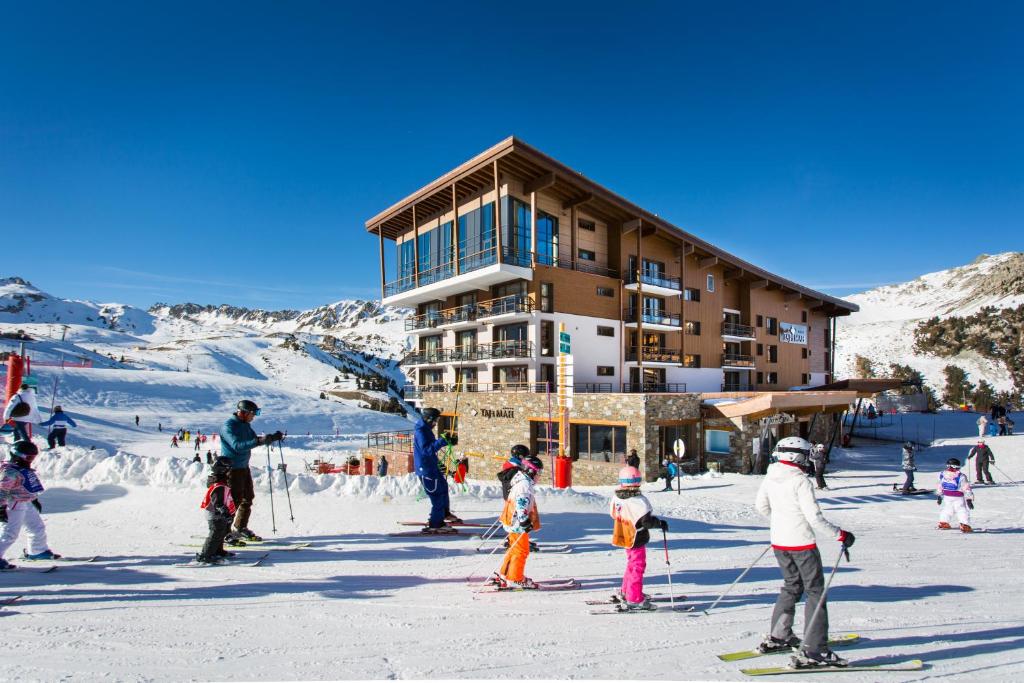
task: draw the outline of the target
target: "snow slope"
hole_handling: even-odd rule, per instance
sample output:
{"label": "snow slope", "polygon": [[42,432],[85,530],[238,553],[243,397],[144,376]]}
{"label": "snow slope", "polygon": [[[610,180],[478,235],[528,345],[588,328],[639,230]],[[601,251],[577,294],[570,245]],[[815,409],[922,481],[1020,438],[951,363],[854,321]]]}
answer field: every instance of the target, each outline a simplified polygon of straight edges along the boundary
{"label": "snow slope", "polygon": [[942,368],[949,364],[957,365],[967,370],[972,383],[984,378],[998,390],[1012,390],[1012,382],[1002,365],[968,352],[952,358],[918,354],[913,350],[914,330],[919,323],[927,318],[971,315],[985,306],[1014,307],[1024,303],[1024,253],[1009,252],[991,256],[982,255],[968,265],[924,275],[910,282],[877,288],[845,298],[860,306],[860,312],[838,319],[836,365],[836,377],[853,377],[855,355],[862,355],[876,363],[881,373],[886,371],[889,363],[906,364],[922,372],[930,385],[940,392],[944,384]]}
{"label": "snow slope", "polygon": [[[428,510],[413,479],[301,474],[288,479],[295,521],[289,521],[282,474],[274,473],[277,537],[312,542],[309,550],[271,553],[264,567],[176,568],[205,526],[198,505],[204,486],[203,467],[169,456],[165,442],[150,434],[137,443],[133,455],[68,448],[42,454],[37,467],[48,489],[42,496],[52,548],[73,555],[101,554],[93,564],[62,564],[55,574],[0,573],[0,596],[25,596],[2,613],[6,641],[28,645],[25,656],[4,659],[4,678],[15,680],[106,677],[118,680],[297,680],[393,678],[743,680],[740,667],[783,662],[783,656],[725,664],[713,655],[755,645],[766,629],[781,575],[769,554],[708,617],[701,613],[765,547],[769,533],[751,505],[760,477],[733,474],[684,480],[682,496],[645,487],[658,515],[668,518],[672,589],[698,608],[693,614],[592,615],[584,600],[605,597],[619,586],[625,556],[609,544],[608,487],[561,491],[541,487],[539,541],[573,543],[574,553],[531,555],[527,572],[536,579],[574,576],[583,583],[578,592],[477,594],[473,586],[499,565],[500,557],[473,551],[479,543],[466,536],[426,540],[389,536],[400,520],[422,520]],[[989,533],[970,535],[934,530],[937,510],[932,497],[891,495],[890,484],[901,480],[894,465],[896,445],[871,446],[861,440],[856,449],[836,452],[828,489],[820,498],[827,517],[858,534],[850,564],[842,563],[829,597],[832,632],[857,632],[864,640],[843,654],[872,663],[924,658],[926,671],[884,675],[886,682],[938,678],[1010,681],[1024,678],[1024,601],[1019,600],[1020,486],[979,488],[973,521]],[[502,505],[496,481],[473,481],[466,492],[454,492],[452,508],[468,519],[492,520]],[[918,485],[927,485],[948,456],[966,454],[970,434],[941,439],[919,455]],[[998,466],[1019,480],[1024,478],[1024,436],[993,439]],[[670,591],[663,547],[657,537],[648,551],[647,591],[666,594]],[[284,456],[291,464],[333,448],[327,439],[286,439]],[[271,535],[267,474],[256,472],[257,497],[251,526]],[[877,681],[880,674],[845,673],[842,681]],[[823,560],[831,565],[838,547],[822,538]]]}

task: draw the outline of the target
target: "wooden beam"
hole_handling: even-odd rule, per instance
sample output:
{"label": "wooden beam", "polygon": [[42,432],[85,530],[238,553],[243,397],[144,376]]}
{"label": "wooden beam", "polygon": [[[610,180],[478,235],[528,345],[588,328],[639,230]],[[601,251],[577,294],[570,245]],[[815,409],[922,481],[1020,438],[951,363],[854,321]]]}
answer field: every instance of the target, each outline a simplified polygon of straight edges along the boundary
{"label": "wooden beam", "polygon": [[589,193],[582,194],[570,199],[563,201],[562,206],[562,210],[567,210],[588,202],[593,198],[593,194],[588,192]]}
{"label": "wooden beam", "polygon": [[531,267],[536,267],[537,247],[537,231],[536,222],[537,216],[536,191],[529,192],[531,213],[530,221],[531,241]]}
{"label": "wooden beam", "polygon": [[418,228],[416,212],[416,204],[413,204],[412,209],[412,222],[414,237],[414,286],[418,288],[419,284],[418,275],[419,277],[419,263],[418,240]]}
{"label": "wooden beam", "polygon": [[500,197],[500,178],[498,165],[498,161],[494,159],[493,166],[493,180],[495,195],[495,217],[496,233],[497,263],[502,263],[503,255],[502,232]]}
{"label": "wooden beam", "polygon": [[381,224],[377,224],[377,229],[379,237],[380,253],[381,285],[382,301],[385,297],[386,291],[386,272],[384,250],[384,244],[383,229]]}
{"label": "wooden beam", "polygon": [[579,220],[576,206],[569,207],[570,215],[570,261],[572,269],[576,269],[578,246],[578,226]]}
{"label": "wooden beam", "polygon": [[762,280],[755,280],[750,283],[750,289],[765,289],[769,287],[769,282],[766,278]]}
{"label": "wooden beam", "polygon": [[555,184],[557,178],[554,172],[550,172],[533,179],[524,184],[524,193],[530,194],[549,187]]}
{"label": "wooden beam", "polygon": [[710,256],[700,260],[699,263],[700,268],[703,269],[717,265],[719,262],[719,258],[716,256]]}
{"label": "wooden beam", "polygon": [[459,253],[458,245],[459,241],[457,200],[457,191],[456,184],[452,182],[451,191],[452,198],[453,230],[453,249],[454,275],[460,275]]}
{"label": "wooden beam", "polygon": [[622,235],[625,235],[641,227],[641,219],[636,218],[622,224]]}
{"label": "wooden beam", "polygon": [[695,250],[695,245],[688,243],[684,243],[682,249],[682,255],[687,256],[693,254]]}
{"label": "wooden beam", "polygon": [[789,292],[784,295],[784,301],[789,302],[800,300],[802,296],[800,292]]}
{"label": "wooden beam", "polygon": [[743,269],[726,269],[724,272],[723,279],[726,281],[742,278],[745,272]]}
{"label": "wooden beam", "polygon": [[810,310],[811,309],[820,306],[824,303],[822,300],[816,299],[807,299],[806,304]]}

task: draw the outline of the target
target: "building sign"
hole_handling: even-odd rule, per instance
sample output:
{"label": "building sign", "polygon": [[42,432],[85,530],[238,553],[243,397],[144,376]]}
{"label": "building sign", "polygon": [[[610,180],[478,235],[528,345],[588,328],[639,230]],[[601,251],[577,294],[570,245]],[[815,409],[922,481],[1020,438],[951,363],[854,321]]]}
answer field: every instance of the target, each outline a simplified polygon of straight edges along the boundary
{"label": "building sign", "polygon": [[503,419],[514,419],[514,408],[506,408],[494,409],[484,408],[480,410],[481,417],[492,419],[496,418]]}
{"label": "building sign", "polygon": [[795,422],[796,420],[795,416],[791,414],[783,412],[763,418],[759,422],[762,427],[768,427],[776,425],[786,424]]}
{"label": "building sign", "polygon": [[779,324],[779,338],[784,343],[807,345],[808,328],[806,325],[781,322]]}

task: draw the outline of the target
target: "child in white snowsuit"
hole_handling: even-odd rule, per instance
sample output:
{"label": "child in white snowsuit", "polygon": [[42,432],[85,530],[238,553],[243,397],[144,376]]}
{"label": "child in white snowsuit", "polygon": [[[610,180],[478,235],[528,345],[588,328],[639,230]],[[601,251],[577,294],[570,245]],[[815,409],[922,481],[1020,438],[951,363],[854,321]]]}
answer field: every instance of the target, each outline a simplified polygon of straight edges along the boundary
{"label": "child in white snowsuit", "polygon": [[622,601],[619,606],[622,611],[657,609],[643,591],[643,579],[646,567],[646,546],[650,539],[649,529],[658,528],[667,531],[668,523],[654,516],[651,504],[640,492],[642,475],[636,467],[626,466],[619,471],[619,486],[610,503],[610,514],[614,522],[612,544],[625,549],[627,561],[621,588]]}
{"label": "child in white snowsuit", "polygon": [[962,532],[969,533],[973,531],[970,525],[970,517],[969,510],[974,508],[973,500],[974,495],[970,485],[969,478],[960,471],[961,464],[957,458],[952,458],[947,461],[947,469],[940,473],[937,489],[938,503],[941,507],[940,520],[938,524],[938,529],[948,529],[952,528],[949,522],[956,516]]}
{"label": "child in white snowsuit", "polygon": [[31,465],[39,450],[31,441],[19,440],[9,447],[10,460],[0,466],[0,519],[3,523],[0,533],[0,569],[10,569],[15,567],[2,557],[18,538],[23,527],[27,530],[30,545],[25,558],[36,560],[59,559],[60,555],[53,553],[48,546],[45,525],[40,514],[42,507],[37,497],[44,489]]}

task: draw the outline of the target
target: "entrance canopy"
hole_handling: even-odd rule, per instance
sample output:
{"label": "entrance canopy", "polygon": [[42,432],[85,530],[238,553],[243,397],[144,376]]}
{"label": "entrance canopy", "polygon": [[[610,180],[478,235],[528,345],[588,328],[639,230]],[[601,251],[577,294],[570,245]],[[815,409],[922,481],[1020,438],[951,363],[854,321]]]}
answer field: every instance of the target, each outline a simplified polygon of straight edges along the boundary
{"label": "entrance canopy", "polygon": [[855,401],[859,394],[855,391],[823,391],[809,390],[793,392],[767,392],[738,397],[734,400],[723,398],[706,397],[702,403],[706,417],[727,418],[738,424],[745,420],[756,420],[777,415],[788,415],[796,418],[824,412],[841,412],[847,410],[851,402]]}
{"label": "entrance canopy", "polygon": [[851,391],[856,392],[858,398],[869,398],[877,394],[887,391],[897,389],[909,384],[901,379],[887,378],[851,378],[828,384],[810,388],[807,392],[846,392]]}

